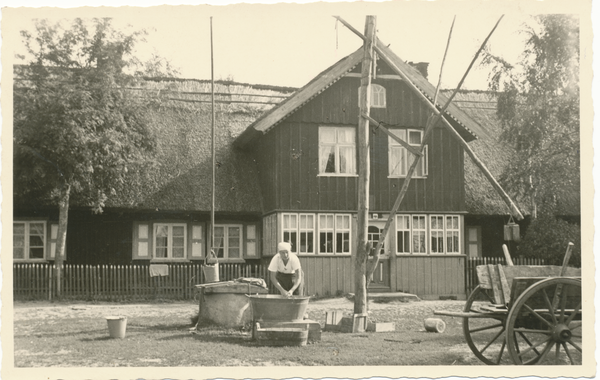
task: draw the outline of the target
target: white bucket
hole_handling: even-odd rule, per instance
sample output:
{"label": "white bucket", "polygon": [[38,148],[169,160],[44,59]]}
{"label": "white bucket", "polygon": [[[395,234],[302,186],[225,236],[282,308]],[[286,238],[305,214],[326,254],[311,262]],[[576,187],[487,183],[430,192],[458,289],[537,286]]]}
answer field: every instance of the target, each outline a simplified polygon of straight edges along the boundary
{"label": "white bucket", "polygon": [[119,338],[121,339],[125,337],[127,321],[127,318],[123,316],[107,316],[106,319],[108,324],[109,334],[111,338]]}

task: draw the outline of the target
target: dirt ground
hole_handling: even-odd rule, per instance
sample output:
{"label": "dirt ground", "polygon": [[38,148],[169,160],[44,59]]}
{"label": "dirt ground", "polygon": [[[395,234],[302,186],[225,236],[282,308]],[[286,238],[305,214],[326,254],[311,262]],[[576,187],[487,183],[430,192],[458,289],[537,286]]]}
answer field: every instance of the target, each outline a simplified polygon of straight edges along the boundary
{"label": "dirt ground", "polygon": [[[181,302],[126,304],[104,303],[82,303],[18,302],[14,304],[14,321],[37,319],[42,319],[48,321],[59,318],[102,318],[112,315],[123,315],[133,318],[137,316],[168,318],[189,314],[190,318],[198,312],[197,304],[192,301]],[[397,318],[422,325],[422,320],[416,321],[414,317],[429,314],[433,317],[433,310],[461,310],[464,305],[464,301],[443,300],[445,301],[422,301],[400,302],[396,301],[385,303],[369,302],[369,315],[372,320],[383,322],[399,322]],[[307,310],[309,318],[324,324],[326,311],[339,310],[349,313],[353,312],[353,302],[346,298],[331,298],[318,300],[309,302]]]}

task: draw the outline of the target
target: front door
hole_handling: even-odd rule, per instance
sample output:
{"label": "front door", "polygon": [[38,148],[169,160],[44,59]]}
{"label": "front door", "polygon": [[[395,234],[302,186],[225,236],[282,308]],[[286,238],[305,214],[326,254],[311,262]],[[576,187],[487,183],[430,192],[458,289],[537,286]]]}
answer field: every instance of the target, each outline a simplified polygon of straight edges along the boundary
{"label": "front door", "polygon": [[[390,273],[389,254],[388,250],[387,237],[382,248],[379,262],[371,277],[371,281],[368,289],[373,292],[382,291],[389,291],[391,287],[390,284]],[[370,222],[368,229],[368,239],[372,244],[373,248],[371,254],[373,257],[375,254],[375,250],[385,223],[383,222]]]}

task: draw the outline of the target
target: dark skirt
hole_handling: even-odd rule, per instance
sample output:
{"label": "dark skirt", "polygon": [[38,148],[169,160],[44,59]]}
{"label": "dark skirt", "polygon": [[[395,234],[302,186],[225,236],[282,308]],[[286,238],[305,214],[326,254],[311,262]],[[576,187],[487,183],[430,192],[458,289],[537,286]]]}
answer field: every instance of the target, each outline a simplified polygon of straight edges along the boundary
{"label": "dark skirt", "polygon": [[[294,284],[294,275],[296,274],[291,273],[287,273],[277,272],[276,277],[276,278],[279,283],[284,289],[289,291],[293,286]],[[296,295],[300,295],[299,291],[300,285],[294,292],[293,294]]]}

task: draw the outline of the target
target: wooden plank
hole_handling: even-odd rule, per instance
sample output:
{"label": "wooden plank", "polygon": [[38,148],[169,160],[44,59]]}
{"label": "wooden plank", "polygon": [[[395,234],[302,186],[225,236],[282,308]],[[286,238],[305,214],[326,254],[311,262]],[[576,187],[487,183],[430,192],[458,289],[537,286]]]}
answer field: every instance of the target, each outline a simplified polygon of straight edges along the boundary
{"label": "wooden plank", "polygon": [[504,304],[508,304],[510,301],[510,286],[505,276],[502,265],[497,263],[496,267],[498,271],[499,275],[500,283],[502,290],[503,294]]}
{"label": "wooden plank", "polygon": [[500,288],[500,281],[498,273],[496,272],[496,268],[493,264],[488,264],[487,267],[490,280],[493,291],[493,295],[495,304],[504,304],[504,300],[502,292]]}

